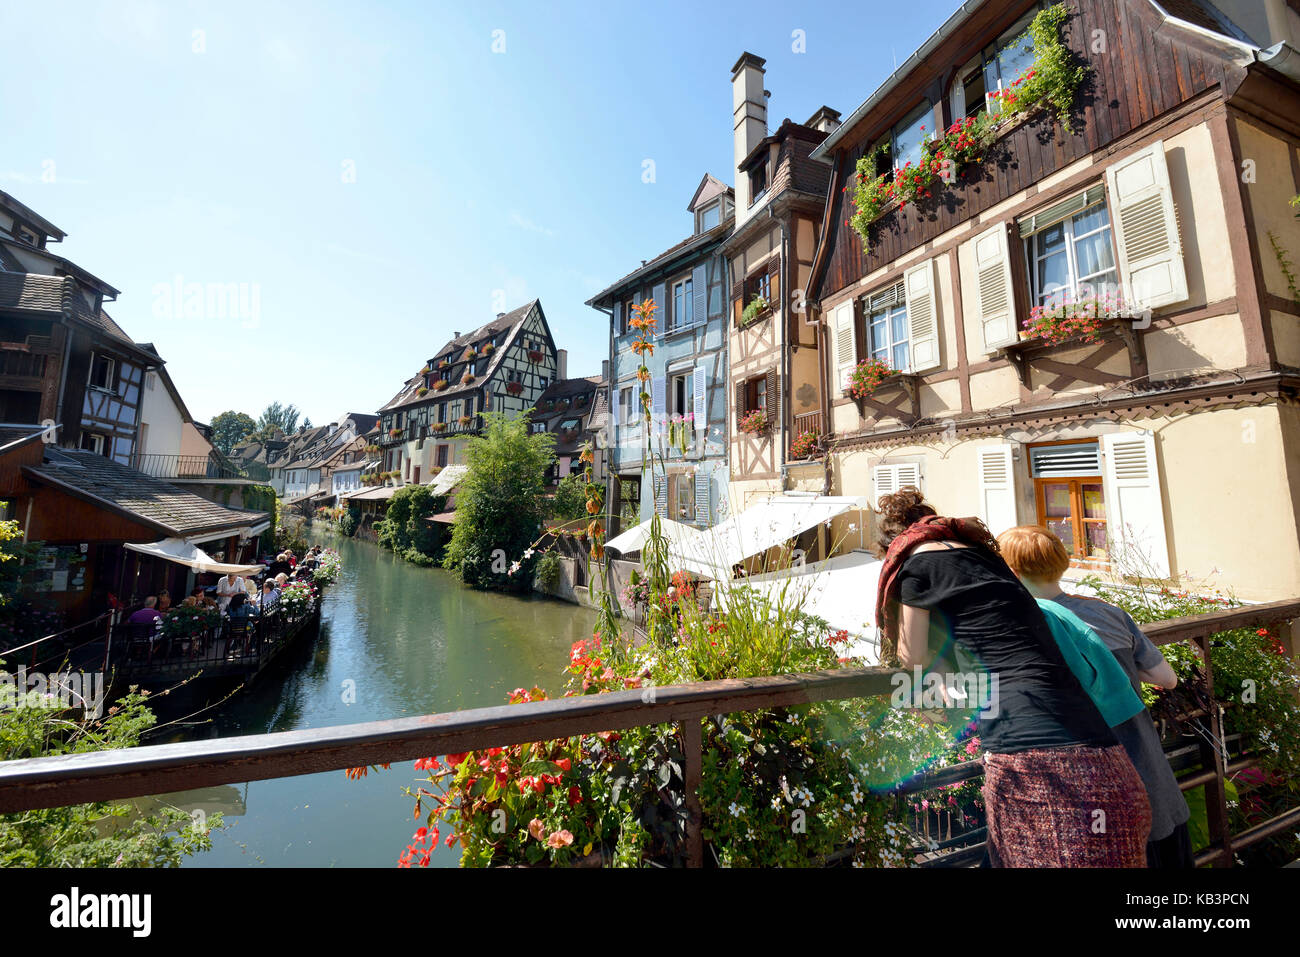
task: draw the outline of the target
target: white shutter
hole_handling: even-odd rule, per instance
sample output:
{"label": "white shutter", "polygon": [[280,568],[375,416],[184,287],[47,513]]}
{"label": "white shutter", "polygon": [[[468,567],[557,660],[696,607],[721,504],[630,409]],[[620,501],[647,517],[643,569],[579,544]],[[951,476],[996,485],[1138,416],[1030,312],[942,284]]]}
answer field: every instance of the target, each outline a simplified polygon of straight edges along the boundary
{"label": "white shutter", "polygon": [[670,305],[667,299],[666,286],[663,282],[652,286],[652,296],[655,306],[655,316],[656,320],[655,331],[655,336],[662,336],[669,328],[668,324],[670,317]]}
{"label": "white shutter", "polygon": [[994,537],[1017,525],[1012,449],[1008,444],[978,449],[978,460],[979,515]]}
{"label": "white shutter", "polygon": [[1123,292],[1130,304],[1151,309],[1187,300],[1188,289],[1182,248],[1162,141],[1158,141],[1146,149],[1110,167],[1106,173],[1118,253],[1118,263]]}
{"label": "white shutter", "polygon": [[614,303],[612,317],[613,331],[615,336],[621,335],[623,331],[623,319],[622,314],[623,304],[620,299]]}
{"label": "white shutter", "polygon": [[695,519],[697,523],[706,526],[710,524],[710,491],[711,485],[709,473],[697,471],[694,477],[695,487]]}
{"label": "white shutter", "polygon": [[654,477],[654,511],[662,518],[667,516],[668,492],[668,481],[667,477],[663,475]]}
{"label": "white shutter", "polygon": [[695,266],[692,272],[692,295],[693,323],[703,323],[707,321],[707,278],[705,264]]}
{"label": "white shutter", "polygon": [[707,379],[705,367],[697,364],[694,369],[694,394],[693,411],[695,431],[699,432],[707,430],[708,425],[707,404]]}
{"label": "white shutter", "polygon": [[904,275],[906,294],[906,306],[909,329],[910,372],[920,372],[940,365],[933,259],[927,261],[906,271]]}
{"label": "white shutter", "polygon": [[651,400],[652,430],[661,432],[666,416],[666,379],[663,375],[652,378]]}
{"label": "white shutter", "polygon": [[915,463],[902,463],[891,465],[881,465],[874,468],[872,474],[874,499],[877,507],[882,496],[894,493],[905,487],[912,487],[922,492],[920,465]]}
{"label": "white shutter", "polygon": [[1119,566],[1122,573],[1166,579],[1170,574],[1169,555],[1159,477],[1156,460],[1154,435],[1149,432],[1129,432],[1102,435],[1104,493],[1107,512],[1107,546],[1109,560]]}
{"label": "white shutter", "polygon": [[836,376],[841,391],[847,390],[850,375],[857,364],[853,301],[849,301],[836,307],[833,316],[833,332],[835,347]]}
{"label": "white shutter", "polygon": [[1013,342],[1018,338],[1015,326],[1014,294],[1010,259],[1008,251],[1007,227],[1001,223],[976,237],[973,243],[977,282],[977,300],[979,323],[982,330],[985,350],[990,351]]}

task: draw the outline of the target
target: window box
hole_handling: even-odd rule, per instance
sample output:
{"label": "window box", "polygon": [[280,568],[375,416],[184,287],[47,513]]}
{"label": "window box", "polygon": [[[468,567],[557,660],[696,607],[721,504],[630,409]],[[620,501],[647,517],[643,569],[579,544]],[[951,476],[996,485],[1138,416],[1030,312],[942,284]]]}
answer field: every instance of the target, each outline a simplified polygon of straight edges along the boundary
{"label": "window box", "polygon": [[535,364],[540,364],[543,359],[543,352],[540,350],[533,349],[527,351],[527,356],[530,361]]}
{"label": "window box", "polygon": [[473,422],[473,416],[469,415],[461,415],[458,419],[458,424],[463,427],[469,427]]}
{"label": "window box", "polygon": [[475,377],[472,372],[466,371],[460,381],[462,385],[468,385],[475,381]]}
{"label": "window box", "polygon": [[506,391],[509,395],[516,396],[521,395],[523,388],[522,383],[516,381],[512,381],[506,383]]}
{"label": "window box", "polygon": [[438,379],[433,383],[432,388],[435,391],[442,391],[446,389],[449,384],[447,380],[443,379]]}
{"label": "window box", "polygon": [[755,295],[743,309],[740,319],[740,326],[744,327],[770,315],[772,311],[770,303],[761,295]]}
{"label": "window box", "polygon": [[743,433],[756,435],[767,434],[770,425],[766,411],[762,409],[752,409],[743,414],[738,425],[738,430]]}
{"label": "window box", "polygon": [[848,383],[845,390],[846,394],[855,399],[864,399],[880,389],[897,384],[906,377],[905,373],[893,369],[882,360],[875,357],[862,360],[850,374]]}
{"label": "window box", "polygon": [[445,370],[449,368],[451,364],[448,360],[444,359],[437,362],[437,370]]}

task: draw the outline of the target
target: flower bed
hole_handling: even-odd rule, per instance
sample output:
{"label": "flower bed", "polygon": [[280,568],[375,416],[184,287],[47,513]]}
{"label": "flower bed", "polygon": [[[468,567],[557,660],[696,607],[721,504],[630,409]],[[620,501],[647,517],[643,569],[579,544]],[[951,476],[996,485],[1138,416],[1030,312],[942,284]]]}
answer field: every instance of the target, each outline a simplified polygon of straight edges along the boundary
{"label": "flower bed", "polygon": [[765,411],[760,409],[746,411],[742,416],[738,427],[741,432],[749,434],[760,434],[766,432],[768,425],[768,421]]}
{"label": "flower bed", "polygon": [[850,375],[850,380],[846,391],[851,396],[859,399],[864,398],[871,394],[881,385],[883,381],[899,373],[882,360],[874,358],[869,358],[861,361]]}
{"label": "flower bed", "polygon": [[1071,115],[1078,87],[1087,71],[1072,64],[1071,54],[1061,38],[1061,29],[1069,14],[1064,5],[1059,3],[1040,11],[1028,27],[1036,55],[1032,64],[1004,90],[991,92],[992,108],[974,117],[959,119],[941,133],[924,132],[920,160],[892,171],[876,172],[882,153],[875,150],[859,159],[851,185],[854,213],[845,225],[851,225],[861,238],[866,252],[870,250],[869,228],[895,200],[901,209],[912,203],[933,198],[933,190],[952,185],[968,164],[982,162],[984,151],[1002,132],[1039,108],[1051,107],[1067,132],[1073,132]]}

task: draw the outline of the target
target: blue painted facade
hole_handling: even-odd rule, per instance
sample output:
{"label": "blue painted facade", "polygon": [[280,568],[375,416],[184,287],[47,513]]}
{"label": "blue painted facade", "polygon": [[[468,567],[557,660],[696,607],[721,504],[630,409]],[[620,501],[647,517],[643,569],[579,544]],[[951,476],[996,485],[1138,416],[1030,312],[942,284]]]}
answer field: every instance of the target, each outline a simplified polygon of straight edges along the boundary
{"label": "blue painted facade", "polygon": [[[695,218],[695,233],[594,297],[588,304],[610,317],[610,421],[605,437],[609,450],[610,481],[606,496],[612,512],[611,535],[651,516],[656,508],[663,517],[705,528],[719,521],[728,502],[726,264],[720,247],[732,230],[734,202],[730,188],[706,175],[689,208]],[[631,306],[651,298],[656,303],[654,353],[644,361],[652,377],[643,389],[651,395],[652,424],[644,424],[637,370],[643,361],[630,348],[638,334],[627,323]],[[652,476],[646,456],[647,427],[654,467]]]}

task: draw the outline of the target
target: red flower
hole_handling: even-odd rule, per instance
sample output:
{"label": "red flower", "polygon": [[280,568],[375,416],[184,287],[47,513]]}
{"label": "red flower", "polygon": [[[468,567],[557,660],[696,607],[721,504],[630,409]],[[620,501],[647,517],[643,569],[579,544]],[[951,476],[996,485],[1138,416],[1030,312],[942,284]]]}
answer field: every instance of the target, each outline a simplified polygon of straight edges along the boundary
{"label": "red flower", "polygon": [[569,758],[562,758],[556,761],[557,766],[561,768],[562,771],[569,772],[571,768],[571,762]]}
{"label": "red flower", "polygon": [[578,786],[575,785],[570,787],[568,794],[568,802],[571,807],[581,802],[581,792]]}

